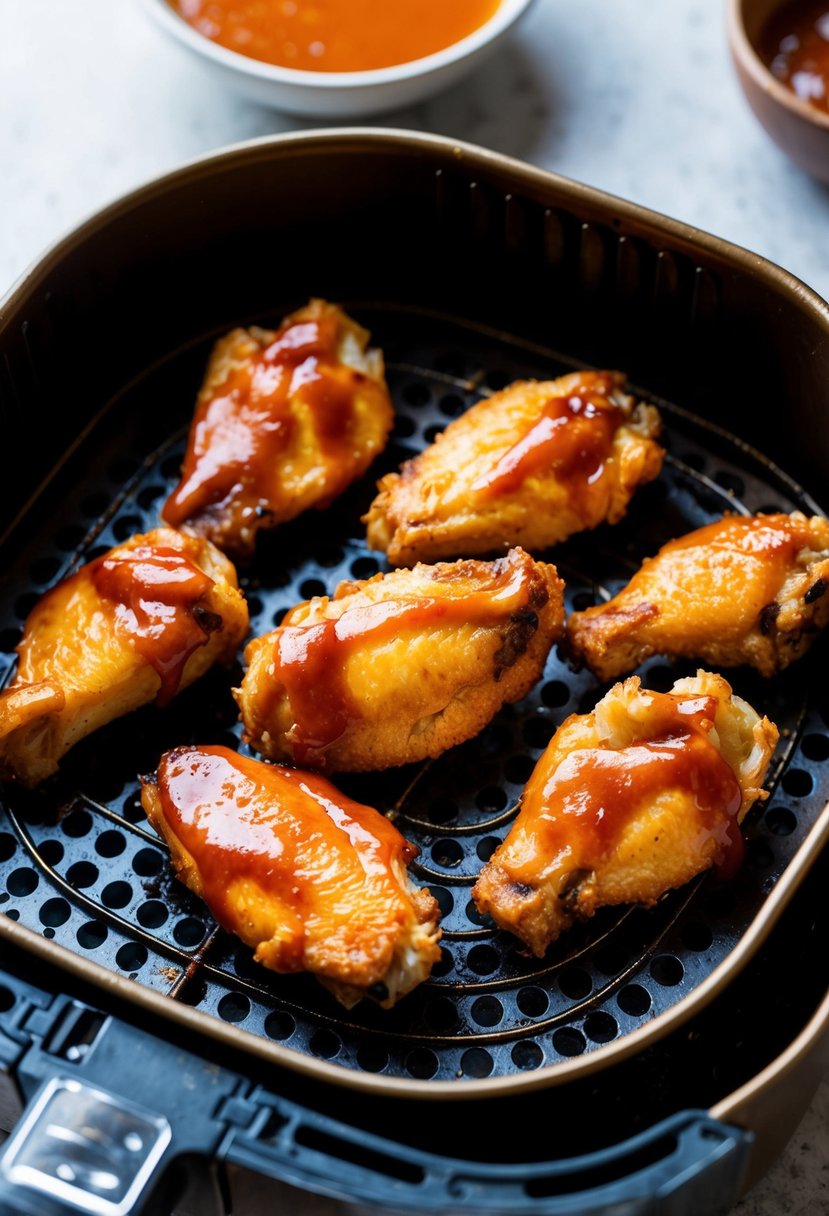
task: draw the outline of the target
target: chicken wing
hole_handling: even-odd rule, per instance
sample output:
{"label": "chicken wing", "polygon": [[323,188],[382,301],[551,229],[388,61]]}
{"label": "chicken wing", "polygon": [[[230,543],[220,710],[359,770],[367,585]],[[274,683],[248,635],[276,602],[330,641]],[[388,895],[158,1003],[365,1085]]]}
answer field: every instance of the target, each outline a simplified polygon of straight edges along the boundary
{"label": "chicken wing", "polygon": [[180,483],[164,505],[162,516],[172,526],[207,537],[226,552],[246,557],[252,552],[257,531],[291,520],[310,507],[324,507],[362,473],[383,448],[393,423],[393,409],[385,382],[381,351],[367,348],[369,334],[337,307],[314,299],[308,305],[285,319],[277,332],[258,328],[235,329],[215,345],[197,401]]}
{"label": "chicken wing", "polygon": [[764,676],[774,675],[803,654],[829,618],[829,520],[797,513],[748,517],[730,516],[666,544],[654,558],[646,560],[628,585],[610,601],[570,616],[566,648],[573,659],[585,662],[601,680],[610,680],[629,671],[654,653],[688,657],[719,666],[752,665]]}
{"label": "chicken wing", "polygon": [[620,521],[636,487],[658,476],[664,453],[655,440],[660,425],[657,410],[622,393],[624,375],[614,372],[579,372],[548,382],[519,382],[477,404],[448,426],[429,448],[378,483],[379,493],[364,519],[370,546],[386,551],[390,562],[400,565],[458,555],[487,553],[518,544],[530,549],[543,549],[604,521]]}
{"label": "chicken wing", "polygon": [[278,629],[249,643],[244,657],[250,666],[236,695],[249,743],[268,757],[335,771],[377,770],[434,756],[481,731],[502,705],[524,696],[540,676],[550,648],[562,630],[562,585],[553,566],[536,562],[519,548],[493,563],[471,560],[396,571],[361,582],[340,584],[332,598],[316,597],[293,608]]}
{"label": "chicken wing", "polygon": [[183,536],[170,529],[161,529],[135,536],[67,578],[40,600],[26,622],[15,679],[0,697],[0,773],[32,786],[54,773],[62,756],[81,739],[112,720],[155,700],[163,705],[217,662],[230,662],[248,629],[248,614],[231,562],[206,540]]}
{"label": "chicken wing", "polygon": [[439,957],[436,902],[428,891],[415,888],[405,869],[417,852],[389,821],[372,808],[351,801],[320,777],[243,757],[223,747],[178,748],[163,756],[156,778],[143,780],[142,801],[149,819],[170,846],[173,863],[182,881],[206,902],[221,925],[255,949],[255,960],[278,972],[311,971],[348,1008],[367,995],[388,1008],[425,978]]}
{"label": "chicken wing", "polygon": [[653,904],[666,892],[714,865],[728,878],[737,870],[742,854],[740,823],[753,802],[766,796],[760,787],[779,735],[775,726],[734,695],[723,677],[699,670],[696,677],[676,681],[671,694],[645,691],[636,676],[614,686],[589,714],[569,716],[556,733],[529,779],[516,822],[481,874],[472,894],[478,909],[521,939],[538,958],[575,920],[590,917],[599,907],[624,903]]}

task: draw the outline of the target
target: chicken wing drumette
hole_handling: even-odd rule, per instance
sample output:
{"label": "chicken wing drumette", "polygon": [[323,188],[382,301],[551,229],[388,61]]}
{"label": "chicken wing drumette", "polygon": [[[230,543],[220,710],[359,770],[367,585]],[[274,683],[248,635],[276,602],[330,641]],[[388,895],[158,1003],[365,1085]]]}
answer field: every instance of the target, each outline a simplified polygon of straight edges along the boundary
{"label": "chicken wing drumette", "polygon": [[629,671],[653,654],[688,657],[719,666],[753,665],[763,676],[771,676],[802,655],[829,618],[829,520],[796,513],[747,517],[731,516],[667,543],[653,558],[646,560],[628,585],[610,601],[574,614],[569,619],[567,647],[572,657],[585,662],[601,680],[610,680]]}
{"label": "chicken wing drumette", "polygon": [[215,662],[230,662],[248,629],[248,612],[231,563],[210,542],[165,528],[132,538],[73,574],[44,596],[29,615],[18,651],[20,660],[14,680],[0,696],[0,773],[33,786],[56,771],[59,760],[75,743],[108,722],[154,700],[161,704],[205,673]]}
{"label": "chicken wing drumette", "polygon": [[143,780],[142,801],[152,826],[167,839],[179,878],[205,901],[219,922],[253,948],[257,961],[277,972],[311,971],[348,1008],[367,995],[387,1008],[427,977],[439,956],[436,903],[429,892],[410,883],[406,867],[417,852],[387,819],[371,808],[352,802],[321,777],[245,758],[223,747],[191,747],[165,753],[156,777]]}
{"label": "chicken wing drumette", "polygon": [[437,755],[481,730],[503,704],[523,697],[540,676],[549,650],[563,628],[562,585],[553,566],[537,562],[518,548],[494,563],[471,560],[396,571],[361,582],[340,584],[332,598],[317,597],[292,609],[278,629],[249,643],[245,656],[249,668],[236,695],[246,730],[246,740],[268,757],[339,772],[381,769]]}
{"label": "chicken wing drumette", "polygon": [[578,372],[550,382],[519,382],[478,403],[447,427],[429,448],[378,483],[379,493],[366,516],[369,545],[385,551],[395,566],[458,555],[487,553],[518,544],[535,551],[604,522],[619,522],[636,488],[659,475],[664,452],[655,440],[660,425],[657,411],[650,405],[638,404],[622,391],[624,375],[614,372]]}
{"label": "chicken wing drumette", "polygon": [[291,520],[310,507],[324,507],[362,474],[383,448],[393,423],[393,409],[385,382],[382,353],[368,347],[369,334],[338,308],[320,300],[315,300],[286,319],[277,331],[255,328],[234,330],[214,346],[191,426],[181,482],[164,505],[163,518],[174,527],[207,537],[226,552],[246,557],[252,552],[257,531]]}
{"label": "chicken wing drumette", "polygon": [[724,678],[700,670],[695,677],[677,681],[670,694],[645,691],[635,676],[612,688],[590,714],[570,716],[555,734],[527,784],[518,818],[482,873],[472,893],[478,909],[518,937],[539,957],[575,920],[589,917],[601,906],[627,903],[650,904],[711,866],[718,866],[727,878],[736,870],[742,855],[741,822],[751,805],[766,794],[760,788],[779,735],[775,726],[734,695]]}

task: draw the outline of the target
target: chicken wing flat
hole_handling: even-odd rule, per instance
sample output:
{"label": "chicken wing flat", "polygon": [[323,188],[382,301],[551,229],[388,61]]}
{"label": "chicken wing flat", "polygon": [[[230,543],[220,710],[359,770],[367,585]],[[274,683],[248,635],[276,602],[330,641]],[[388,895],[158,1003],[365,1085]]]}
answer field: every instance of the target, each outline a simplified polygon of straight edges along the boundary
{"label": "chicken wing flat", "polygon": [[18,650],[19,664],[14,680],[0,696],[0,773],[32,786],[54,773],[62,756],[81,739],[112,720],[155,700],[161,705],[206,672],[216,662],[230,662],[248,629],[248,614],[231,562],[205,539],[184,536],[170,529],[159,529],[133,538],[82,568],[42,597],[28,618]]}
{"label": "chicken wing flat", "polygon": [[384,446],[393,422],[393,409],[385,382],[381,351],[367,348],[370,335],[337,307],[320,300],[315,300],[287,318],[276,332],[258,328],[235,329],[215,345],[198,399],[185,457],[182,479],[164,506],[162,516],[172,526],[207,537],[226,552],[245,557],[252,552],[257,531],[292,519],[311,507],[324,507],[365,471]]}
{"label": "chicken wing flat", "polygon": [[629,671],[653,654],[690,657],[718,666],[752,665],[764,676],[774,675],[803,654],[829,618],[829,520],[797,513],[728,517],[667,543],[653,558],[646,560],[629,584],[608,602],[571,615],[566,646],[573,658],[585,662],[601,680],[610,680]]}
{"label": "chicken wing flat", "polygon": [[370,546],[386,551],[390,562],[400,565],[458,555],[487,553],[518,544],[537,551],[564,540],[571,534],[622,518],[636,487],[658,476],[664,453],[655,439],[661,425],[655,407],[635,402],[622,391],[624,375],[614,372],[578,372],[550,382],[519,382],[476,404],[447,428],[429,448],[378,483],[379,492],[365,518]]}
{"label": "chicken wing flat", "polygon": [[249,643],[244,657],[250,666],[236,695],[249,744],[271,759],[289,759],[300,765],[339,771],[377,770],[435,756],[482,730],[502,705],[524,696],[539,678],[551,646],[562,631],[562,585],[554,566],[536,562],[520,548],[493,563],[471,560],[400,570],[365,581],[341,583],[332,598],[317,597],[292,609],[278,629]]}
{"label": "chicken wing flat", "polygon": [[590,917],[601,906],[629,903],[652,905],[668,890],[682,885],[713,865],[727,878],[737,870],[744,849],[739,825],[751,805],[766,794],[760,787],[779,735],[775,726],[734,695],[723,677],[701,671],[695,677],[677,681],[669,694],[645,691],[636,676],[614,686],[589,714],[570,716],[559,728],[529,779],[517,821],[482,873],[472,893],[478,909],[521,939],[538,958],[575,920]]}
{"label": "chicken wing flat", "polygon": [[151,823],[167,840],[179,878],[205,901],[220,924],[255,949],[255,960],[278,972],[311,971],[348,1008],[367,995],[388,1008],[425,978],[440,955],[437,904],[429,892],[412,885],[405,866],[418,853],[386,818],[371,808],[351,801],[320,777],[246,758],[221,746],[174,749],[163,756],[155,779],[144,779],[141,799]]}

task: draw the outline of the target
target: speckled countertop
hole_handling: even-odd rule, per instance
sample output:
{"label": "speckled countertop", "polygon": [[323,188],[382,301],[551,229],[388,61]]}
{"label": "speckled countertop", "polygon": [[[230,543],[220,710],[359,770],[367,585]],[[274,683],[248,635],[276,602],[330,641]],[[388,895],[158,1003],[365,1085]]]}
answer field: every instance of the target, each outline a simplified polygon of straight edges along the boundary
{"label": "speckled countertop", "polygon": [[[829,191],[794,169],[761,132],[743,101],[728,61],[722,4],[711,0],[674,0],[662,5],[645,0],[539,0],[497,56],[471,79],[428,103],[387,116],[378,125],[423,129],[486,145],[607,190],[731,239],[774,260],[829,298]],[[257,107],[217,88],[200,68],[149,24],[134,0],[0,0],[0,292],[54,239],[117,194],[199,153],[241,139],[306,125]],[[785,1154],[736,1210],[739,1216],[819,1216],[829,1210],[829,1082],[824,1082]],[[236,1194],[235,1216],[278,1210],[305,1216],[327,1216],[343,1208],[246,1179]]]}

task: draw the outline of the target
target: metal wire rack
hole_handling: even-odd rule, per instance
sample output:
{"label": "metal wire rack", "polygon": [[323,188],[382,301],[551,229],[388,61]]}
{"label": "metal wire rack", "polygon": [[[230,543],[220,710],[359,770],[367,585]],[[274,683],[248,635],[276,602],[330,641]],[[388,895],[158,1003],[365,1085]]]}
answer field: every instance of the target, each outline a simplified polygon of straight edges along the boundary
{"label": "metal wire rack", "polygon": [[[588,672],[573,672],[553,653],[540,683],[524,701],[505,708],[479,737],[422,766],[341,780],[347,793],[390,813],[420,851],[413,874],[432,890],[442,910],[443,952],[431,979],[390,1013],[364,1003],[347,1013],[309,976],[275,976],[254,963],[250,952],[215,925],[203,904],[172,878],[163,844],[144,822],[137,775],[153,769],[163,749],[189,742],[242,745],[230,688],[241,672],[214,672],[161,712],[149,707],[85,740],[65,759],[60,776],[35,794],[6,790],[0,829],[0,910],[64,946],[224,1021],[347,1068],[421,1079],[479,1078],[544,1067],[597,1050],[673,1006],[726,958],[797,850],[829,795],[829,723],[802,665],[769,683],[742,669],[730,674],[735,690],[778,722],[782,739],[769,784],[771,796],[747,822],[747,861],[737,879],[723,887],[708,874],[649,909],[606,910],[565,936],[542,961],[529,958],[476,911],[469,894],[475,878],[509,827],[522,788],[553,731],[567,714],[591,708],[602,692]],[[21,625],[38,596],[67,572],[132,534],[157,525],[157,510],[179,473],[186,421],[206,345],[181,351],[128,387],[114,406],[114,417],[133,420],[87,454],[87,470],[12,571],[0,646],[3,669],[10,674]],[[639,493],[624,523],[576,539],[550,553],[566,581],[568,611],[612,594],[665,540],[733,511],[817,509],[801,489],[770,463],[731,435],[660,400],[669,454],[659,480]],[[391,446],[372,473],[378,476],[418,450],[475,400],[517,378],[550,377],[570,368],[563,356],[442,318],[350,305],[384,349],[398,416]],[[373,493],[372,475],[326,512],[315,512],[263,539],[252,567],[242,573],[255,635],[273,627],[297,600],[332,591],[342,578],[364,578],[386,567],[365,545],[359,520]],[[692,667],[653,659],[641,671],[646,686],[663,689]]]}

